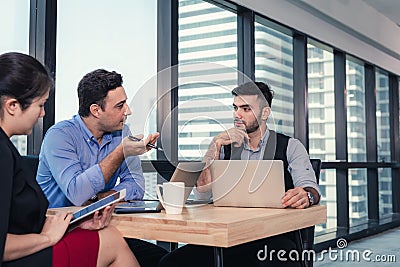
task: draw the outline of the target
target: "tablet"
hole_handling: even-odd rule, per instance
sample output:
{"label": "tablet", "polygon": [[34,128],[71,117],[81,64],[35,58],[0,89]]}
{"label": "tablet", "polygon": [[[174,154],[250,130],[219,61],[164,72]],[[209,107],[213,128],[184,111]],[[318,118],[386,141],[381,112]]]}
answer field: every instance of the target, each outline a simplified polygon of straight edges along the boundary
{"label": "tablet", "polygon": [[158,207],[159,201],[157,200],[130,200],[130,201],[122,203],[117,204],[114,211],[116,214],[131,213],[146,213],[159,212],[162,210]]}
{"label": "tablet", "polygon": [[73,213],[73,217],[71,220],[70,224],[72,224],[94,213],[99,210],[103,209],[108,206],[125,198],[126,194],[126,189],[122,189],[121,191],[116,192],[85,207]]}

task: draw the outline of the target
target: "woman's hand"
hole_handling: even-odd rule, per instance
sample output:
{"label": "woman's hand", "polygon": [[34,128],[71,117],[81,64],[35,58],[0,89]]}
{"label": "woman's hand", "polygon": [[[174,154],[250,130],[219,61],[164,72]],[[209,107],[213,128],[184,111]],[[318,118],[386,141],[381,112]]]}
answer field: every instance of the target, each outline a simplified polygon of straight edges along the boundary
{"label": "woman's hand", "polygon": [[83,222],[79,225],[80,228],[90,230],[99,230],[104,228],[109,225],[112,215],[113,212],[116,204],[111,205],[107,207],[101,211],[96,211],[94,214],[93,218],[90,219]]}
{"label": "woman's hand", "polygon": [[7,233],[7,235],[4,252],[3,261],[9,261],[21,258],[25,256],[30,255],[39,251],[46,248],[53,246],[62,239],[67,229],[72,218],[72,214],[65,212],[60,212],[55,215],[48,216],[40,233],[14,234]]}
{"label": "woman's hand", "polygon": [[62,238],[66,231],[72,218],[72,214],[65,212],[61,212],[54,215],[48,216],[42,229],[41,234],[42,235],[48,238],[51,246],[54,245]]}

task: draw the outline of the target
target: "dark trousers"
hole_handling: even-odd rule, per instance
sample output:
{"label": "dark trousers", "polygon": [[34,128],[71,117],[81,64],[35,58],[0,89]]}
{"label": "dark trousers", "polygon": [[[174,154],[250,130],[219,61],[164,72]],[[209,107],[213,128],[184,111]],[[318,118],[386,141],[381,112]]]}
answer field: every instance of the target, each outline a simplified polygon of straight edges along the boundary
{"label": "dark trousers", "polygon": [[168,251],[161,247],[155,244],[150,243],[143,240],[130,238],[125,238],[125,240],[137,259],[141,267],[157,267],[159,263],[160,259],[168,253]]}
{"label": "dark trousers", "polygon": [[[301,250],[294,239],[294,233],[292,232],[287,234],[266,238],[224,249],[223,250],[223,262],[225,267],[236,267],[241,266],[252,267],[266,266],[283,267],[301,267]],[[193,245],[186,245],[167,254],[161,259],[159,267],[208,267],[214,265],[214,252],[213,247]],[[286,254],[282,254],[278,257],[278,250],[284,250]],[[299,260],[292,260],[289,258],[296,259],[297,253],[299,256]],[[288,256],[290,252],[291,257]]]}

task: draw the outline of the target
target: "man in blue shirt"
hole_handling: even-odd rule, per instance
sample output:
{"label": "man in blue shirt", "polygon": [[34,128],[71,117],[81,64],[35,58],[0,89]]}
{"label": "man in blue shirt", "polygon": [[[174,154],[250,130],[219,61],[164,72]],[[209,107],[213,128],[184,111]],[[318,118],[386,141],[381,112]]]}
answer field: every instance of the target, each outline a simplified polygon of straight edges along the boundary
{"label": "man in blue shirt", "polygon": [[[37,175],[37,180],[49,201],[49,207],[61,207],[74,205],[79,206],[83,205],[86,201],[104,197],[111,193],[125,188],[127,193],[126,200],[135,199],[142,199],[144,192],[144,179],[139,155],[144,153],[149,149],[145,144],[156,143],[159,133],[151,134],[143,141],[135,142],[126,137],[131,134],[129,128],[124,124],[127,117],[131,112],[127,103],[127,97],[122,84],[122,76],[117,73],[99,69],[89,73],[83,77],[78,86],[79,108],[79,114],[70,119],[57,123],[48,130],[43,141],[39,158],[39,163]],[[119,185],[116,184],[119,177]]]}
{"label": "man in blue shirt", "polygon": [[[61,207],[75,205],[80,206],[90,200],[94,201],[120,189],[125,188],[127,193],[126,200],[135,199],[142,199],[144,192],[144,179],[139,156],[150,149],[146,144],[154,144],[160,133],[150,134],[146,139],[136,142],[126,137],[131,134],[129,128],[124,124],[127,117],[131,112],[127,103],[127,97],[122,84],[122,76],[118,73],[99,69],[85,75],[78,84],[79,112],[72,119],[59,122],[48,130],[42,143],[37,174],[37,180],[49,201],[49,207]],[[156,267],[160,258],[168,252],[156,245],[140,240],[127,238],[126,241],[138,260],[141,266]],[[135,137],[143,139],[143,135]],[[119,177],[119,185],[116,184]]]}

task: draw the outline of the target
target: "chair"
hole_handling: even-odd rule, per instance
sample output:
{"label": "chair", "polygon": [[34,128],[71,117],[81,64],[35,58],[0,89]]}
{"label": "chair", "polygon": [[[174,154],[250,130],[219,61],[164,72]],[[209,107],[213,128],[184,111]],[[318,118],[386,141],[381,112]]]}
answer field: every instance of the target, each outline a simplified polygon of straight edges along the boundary
{"label": "chair", "polygon": [[[314,246],[314,234],[315,226],[311,226],[306,228],[300,229],[300,234],[302,246],[303,251],[304,250],[313,250]],[[319,184],[320,171],[321,169],[322,163],[320,159],[310,159],[311,164],[313,169],[315,173],[317,184]],[[306,267],[312,267],[313,265],[313,260],[304,259],[304,263]]]}

